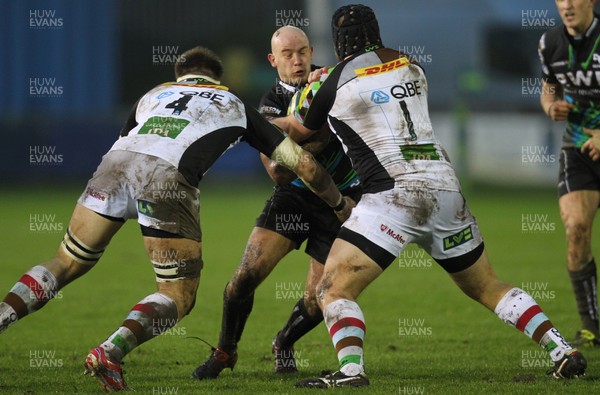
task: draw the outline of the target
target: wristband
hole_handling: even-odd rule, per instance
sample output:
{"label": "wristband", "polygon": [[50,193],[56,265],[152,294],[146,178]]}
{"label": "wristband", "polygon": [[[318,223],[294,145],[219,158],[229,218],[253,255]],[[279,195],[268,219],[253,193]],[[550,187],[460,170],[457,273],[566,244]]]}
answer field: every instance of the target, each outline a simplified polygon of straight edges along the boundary
{"label": "wristband", "polygon": [[344,209],[346,202],[342,195],[342,197],[341,202],[332,209],[337,212],[338,212]]}

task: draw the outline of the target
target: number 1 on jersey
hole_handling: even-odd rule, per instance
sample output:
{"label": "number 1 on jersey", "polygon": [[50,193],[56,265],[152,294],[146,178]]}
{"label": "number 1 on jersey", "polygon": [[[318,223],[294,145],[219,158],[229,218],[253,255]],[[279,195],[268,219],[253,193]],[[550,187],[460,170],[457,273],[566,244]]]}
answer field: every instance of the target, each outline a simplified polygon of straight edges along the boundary
{"label": "number 1 on jersey", "polygon": [[410,140],[413,141],[417,140],[417,136],[414,130],[414,124],[411,118],[410,113],[404,100],[400,100],[399,103],[403,113],[405,120],[406,120],[410,136]]}

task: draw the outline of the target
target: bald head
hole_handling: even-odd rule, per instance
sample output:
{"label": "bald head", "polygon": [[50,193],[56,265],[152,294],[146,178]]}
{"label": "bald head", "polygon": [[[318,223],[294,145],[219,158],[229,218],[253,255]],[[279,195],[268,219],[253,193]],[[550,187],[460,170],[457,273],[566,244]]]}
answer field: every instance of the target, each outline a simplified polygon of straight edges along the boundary
{"label": "bald head", "polygon": [[312,54],[313,50],[305,33],[299,28],[292,26],[284,26],[275,31],[271,39],[271,52],[267,57],[272,66],[277,69],[280,79],[291,84],[299,84],[307,81],[310,70],[310,66],[312,59]]}
{"label": "bald head", "polygon": [[302,41],[307,45],[305,46],[310,46],[308,38],[303,30],[294,26],[283,26],[274,32],[271,39],[271,51],[274,53],[279,46],[288,44],[291,41]]}

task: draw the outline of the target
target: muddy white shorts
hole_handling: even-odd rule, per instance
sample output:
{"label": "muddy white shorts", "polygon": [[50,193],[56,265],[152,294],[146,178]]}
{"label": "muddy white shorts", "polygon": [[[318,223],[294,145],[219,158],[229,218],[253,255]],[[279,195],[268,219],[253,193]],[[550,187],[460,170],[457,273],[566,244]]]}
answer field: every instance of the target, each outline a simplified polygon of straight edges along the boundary
{"label": "muddy white shorts", "polygon": [[348,220],[343,224],[338,237],[355,245],[384,269],[392,263],[409,243],[416,243],[422,248],[446,270],[451,273],[460,271],[472,265],[481,255],[483,248],[482,238],[475,218],[467,206],[464,198],[460,192],[423,189],[396,189],[375,193],[364,194]]}
{"label": "muddy white shorts", "polygon": [[[102,215],[118,219],[125,219],[137,218],[143,229],[156,230],[191,239],[201,241],[201,231],[199,217],[199,189],[191,186],[174,166],[161,158],[133,152],[116,150],[106,154],[78,201],[81,205]],[[150,233],[144,235],[155,235]]]}

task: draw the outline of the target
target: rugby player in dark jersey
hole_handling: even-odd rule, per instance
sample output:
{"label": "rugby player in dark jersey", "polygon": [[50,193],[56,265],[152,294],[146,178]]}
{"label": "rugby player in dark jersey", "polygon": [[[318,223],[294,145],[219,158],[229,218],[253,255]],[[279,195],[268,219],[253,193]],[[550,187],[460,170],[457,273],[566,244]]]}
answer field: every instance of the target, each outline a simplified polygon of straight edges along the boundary
{"label": "rugby player in dark jersey", "polygon": [[571,281],[581,322],[581,327],[571,344],[593,347],[600,347],[597,286],[597,271],[591,248],[592,227],[595,214],[600,203],[600,164],[597,160],[599,144],[594,145],[590,134],[597,134],[600,127],[600,17],[594,13],[594,0],[557,0],[556,4],[563,23],[542,35],[539,45],[539,53],[542,64],[543,87],[541,97],[541,105],[545,113],[554,121],[567,121],[561,149],[558,187],[560,214],[566,231],[567,247],[567,268]]}
{"label": "rugby player in dark jersey", "polygon": [[577,378],[585,373],[587,363],[581,352],[570,346],[532,297],[525,291],[500,280],[493,271],[478,225],[461,192],[460,184],[445,151],[437,139],[431,124],[427,102],[429,86],[423,69],[405,54],[383,46],[376,17],[371,9],[363,5],[348,5],[337,9],[332,18],[333,43],[339,63],[334,67],[326,69],[318,80],[314,81],[291,101],[298,104],[293,112],[295,117],[285,130],[300,141],[302,135],[309,136],[326,122],[341,141],[363,184],[364,194],[349,218],[343,224],[327,258],[322,278],[317,287],[318,301],[339,362],[339,371],[295,383],[300,387],[324,388],[345,386],[354,387],[370,385],[365,373],[363,345],[367,329],[363,313],[357,301],[358,296],[390,266],[409,243],[416,243],[437,262],[464,293],[490,310],[502,321],[519,330],[547,352],[554,365],[547,373],[555,379]]}
{"label": "rugby player in dark jersey", "polygon": [[[156,275],[157,292],[147,296],[133,307],[119,328],[102,343],[90,351],[84,363],[86,372],[97,378],[106,391],[115,391],[127,389],[121,366],[122,358],[137,347],[176,325],[194,306],[203,262],[199,211],[200,201],[199,182],[215,161],[229,148],[242,140],[296,172],[344,219],[354,204],[347,198],[343,198],[329,175],[308,152],[304,151],[219,82],[223,68],[220,59],[209,49],[197,47],[182,54],[175,66],[177,81],[161,84],[144,95],[136,104],[119,138],[104,157],[77,203],[65,236],[53,258],[32,268],[20,278],[0,304],[0,333],[26,316],[40,309],[64,287],[93,268],[114,236],[126,220],[136,218],[140,224],[145,247]],[[104,298],[102,284],[96,284],[92,291]],[[131,282],[116,276],[125,285]],[[106,319],[101,314],[97,314],[96,320]]]}
{"label": "rugby player in dark jersey", "polygon": [[[278,165],[266,156],[261,155],[268,172],[277,185],[258,219],[249,239],[241,262],[233,277],[225,287],[222,325],[218,346],[204,364],[200,365],[193,374],[197,379],[216,378],[224,368],[233,368],[237,360],[237,346],[253,303],[254,291],[283,257],[306,241],[305,252],[311,257],[304,295],[295,305],[287,322],[273,341],[273,352],[275,356],[275,372],[282,373],[297,371],[293,349],[294,343],[324,319],[316,301],[315,288],[323,272],[323,265],[341,224],[330,208],[316,200],[301,180],[288,170]],[[280,118],[287,115],[289,103],[295,92],[306,83],[311,69],[312,48],[305,33],[299,28],[288,26],[278,29],[273,35],[271,43],[272,51],[268,56],[271,65],[278,70],[279,80],[262,99],[258,110],[268,118]],[[358,201],[362,190],[356,174],[339,141],[326,129],[302,146],[313,153],[318,161],[330,172],[340,191]]]}

